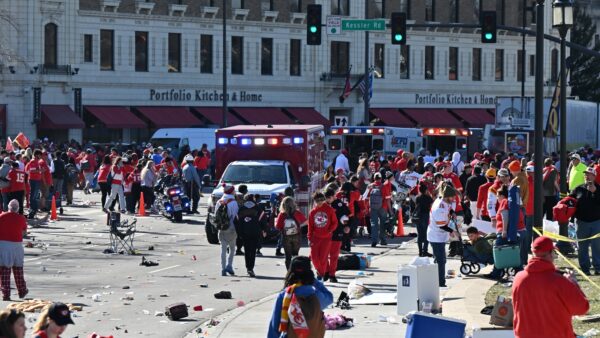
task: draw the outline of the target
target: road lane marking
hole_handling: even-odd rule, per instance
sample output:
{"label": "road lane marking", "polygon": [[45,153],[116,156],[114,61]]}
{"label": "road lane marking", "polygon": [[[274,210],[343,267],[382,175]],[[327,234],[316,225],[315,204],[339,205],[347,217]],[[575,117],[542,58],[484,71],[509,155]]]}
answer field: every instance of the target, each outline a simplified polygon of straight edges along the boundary
{"label": "road lane marking", "polygon": [[167,270],[181,266],[182,265],[175,265],[173,266],[172,266],[156,270],[148,272],[148,273],[152,274],[150,273],[155,273]]}
{"label": "road lane marking", "polygon": [[32,258],[28,258],[24,260],[24,261],[28,262],[50,257],[62,255],[68,253],[79,251],[86,249],[92,248],[97,246],[99,245],[88,245],[87,247],[69,250],[57,253],[40,256]]}

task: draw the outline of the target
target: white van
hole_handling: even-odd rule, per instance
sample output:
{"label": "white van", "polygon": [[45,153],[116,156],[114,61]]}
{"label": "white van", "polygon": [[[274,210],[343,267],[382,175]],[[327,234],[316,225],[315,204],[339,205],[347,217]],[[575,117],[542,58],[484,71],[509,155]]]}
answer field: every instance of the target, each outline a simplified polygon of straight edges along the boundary
{"label": "white van", "polygon": [[164,149],[171,148],[171,154],[176,158],[178,158],[180,151],[184,146],[189,145],[190,150],[201,149],[203,144],[207,144],[209,150],[213,150],[215,147],[215,131],[218,129],[210,128],[164,128],[162,129],[158,129],[153,135],[149,142],[150,142],[155,146],[162,146]]}

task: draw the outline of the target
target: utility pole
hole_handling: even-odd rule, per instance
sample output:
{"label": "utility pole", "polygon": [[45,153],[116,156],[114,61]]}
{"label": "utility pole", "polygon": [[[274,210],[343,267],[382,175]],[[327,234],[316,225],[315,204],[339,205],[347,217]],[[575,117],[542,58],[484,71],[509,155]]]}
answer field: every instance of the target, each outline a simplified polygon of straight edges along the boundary
{"label": "utility pole", "polygon": [[222,13],[222,26],[223,35],[222,48],[223,52],[222,59],[222,67],[223,71],[222,78],[222,86],[223,86],[222,90],[223,94],[222,105],[223,112],[222,113],[222,127],[225,128],[227,127],[227,114],[228,110],[227,93],[227,38],[226,40],[227,34],[226,26],[227,24],[227,2],[230,0],[223,0]]}
{"label": "utility pole", "polygon": [[[544,0],[537,0],[536,13],[537,17],[536,24],[536,60],[535,65],[536,67],[535,80],[535,145],[534,150],[535,154],[534,191],[534,222],[533,226],[540,229],[543,223],[543,164],[544,160],[543,135],[543,99],[544,63]],[[561,166],[565,165],[561,162]],[[565,179],[563,176],[561,180]]]}

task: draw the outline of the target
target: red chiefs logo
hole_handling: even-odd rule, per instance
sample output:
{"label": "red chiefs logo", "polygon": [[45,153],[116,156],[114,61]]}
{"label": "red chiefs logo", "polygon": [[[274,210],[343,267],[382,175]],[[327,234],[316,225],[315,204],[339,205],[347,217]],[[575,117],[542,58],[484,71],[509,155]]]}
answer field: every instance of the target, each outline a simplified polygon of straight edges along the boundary
{"label": "red chiefs logo", "polygon": [[328,222],[328,217],[326,213],[321,211],[318,211],[314,216],[314,222],[316,227],[318,228],[322,228],[326,226]]}

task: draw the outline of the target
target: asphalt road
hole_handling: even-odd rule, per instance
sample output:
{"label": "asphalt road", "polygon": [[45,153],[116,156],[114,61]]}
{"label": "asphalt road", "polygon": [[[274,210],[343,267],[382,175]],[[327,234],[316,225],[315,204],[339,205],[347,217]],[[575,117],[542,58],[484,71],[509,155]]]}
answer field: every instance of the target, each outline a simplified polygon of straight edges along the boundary
{"label": "asphalt road", "polygon": [[[275,256],[273,246],[263,248],[264,257],[258,257],[255,269],[257,278],[247,277],[242,255],[235,258],[234,265],[237,276],[224,278],[220,274],[220,246],[208,244],[204,234],[204,223],[206,212],[206,201],[202,205],[200,215],[184,216],[184,223],[175,224],[160,216],[140,217],[134,242],[138,255],[108,254],[102,253],[109,245],[109,230],[106,225],[106,215],[99,209],[100,194],[84,195],[78,190],[75,194],[75,207],[65,207],[64,213],[57,222],[41,222],[41,226],[30,228],[30,234],[35,237],[35,248],[25,248],[25,277],[30,291],[27,298],[66,302],[83,305],[83,310],[75,313],[73,318],[76,324],[68,327],[63,337],[87,337],[91,332],[118,337],[132,336],[182,337],[212,317],[237,307],[239,302],[249,303],[272,294],[281,289],[285,272],[284,259]],[[183,302],[190,306],[190,316],[183,320],[175,322],[154,314],[164,312],[166,305]],[[232,300],[218,300],[212,295],[222,290],[231,291],[233,296]],[[160,264],[152,267],[139,266],[143,256]],[[365,247],[357,246],[356,251],[379,253],[383,248],[372,249],[365,243]],[[39,314],[28,314],[28,329],[32,327]],[[193,306],[201,305],[204,311],[194,311]],[[308,249],[304,247],[300,253],[308,255]],[[13,281],[13,301],[17,299]],[[10,302],[2,302],[3,308]],[[148,250],[151,245],[155,250]]]}

